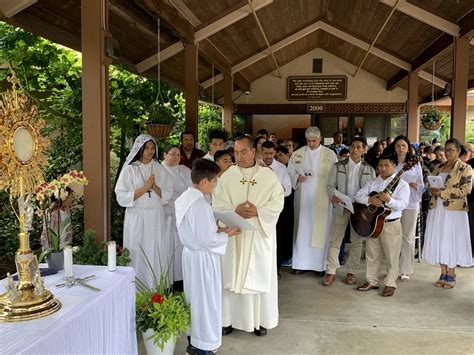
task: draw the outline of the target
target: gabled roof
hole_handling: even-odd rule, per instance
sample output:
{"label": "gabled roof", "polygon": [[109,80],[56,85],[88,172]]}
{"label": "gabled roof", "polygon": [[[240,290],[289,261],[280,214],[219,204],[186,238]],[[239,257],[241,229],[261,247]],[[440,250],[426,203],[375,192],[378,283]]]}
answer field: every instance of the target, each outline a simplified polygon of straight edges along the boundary
{"label": "gabled roof", "polygon": [[[357,66],[363,61],[363,69],[387,81],[387,90],[399,86],[407,88],[407,71],[419,69],[419,97],[430,97],[432,88],[432,62],[436,60],[435,73],[436,93],[443,91],[445,84],[452,79],[453,55],[452,57],[453,35],[470,38],[474,35],[474,0],[445,1],[415,0],[257,0],[250,1],[233,0],[109,0],[109,30],[120,46],[120,61],[133,71],[152,78],[157,78],[157,18],[160,17],[161,77],[179,87],[184,87],[184,43],[197,43],[199,47],[198,79],[209,96],[213,86],[216,97],[222,96],[221,72],[234,73],[234,89],[248,90],[252,81],[272,72],[279,73],[277,68],[319,47]],[[80,0],[57,1],[53,0],[18,0],[15,9],[2,7],[10,1],[0,1],[4,21],[74,49],[80,50]],[[470,47],[470,87],[474,86],[474,46]]]}

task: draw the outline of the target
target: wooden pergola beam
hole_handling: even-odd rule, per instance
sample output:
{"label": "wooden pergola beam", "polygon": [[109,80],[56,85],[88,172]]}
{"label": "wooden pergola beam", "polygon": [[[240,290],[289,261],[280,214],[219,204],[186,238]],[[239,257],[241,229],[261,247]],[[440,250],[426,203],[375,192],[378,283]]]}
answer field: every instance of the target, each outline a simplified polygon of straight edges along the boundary
{"label": "wooden pergola beam", "polygon": [[[428,25],[448,34],[452,36],[458,36],[460,30],[458,25],[419,7],[410,3],[405,0],[399,0],[397,10]],[[397,0],[380,0],[380,2],[390,7],[394,6]]]}
{"label": "wooden pergola beam", "polygon": [[165,27],[177,38],[186,43],[194,43],[194,27],[185,19],[181,15],[174,7],[169,5],[165,0],[134,0],[135,3],[151,16],[155,19],[159,17],[162,24]]}
{"label": "wooden pergola beam", "polygon": [[1,0],[0,3],[0,11],[5,17],[10,18],[16,15],[37,2],[37,0]]}
{"label": "wooden pergola beam", "polygon": [[[439,37],[424,50],[411,62],[412,70],[415,71],[424,67],[434,59],[452,46],[453,42],[453,37],[446,33]],[[468,37],[474,32],[474,11],[472,11],[458,21],[460,29],[459,34],[460,37]],[[391,90],[400,84],[408,75],[408,71],[404,70],[400,70],[387,81],[387,90]]]}
{"label": "wooden pergola beam", "polygon": [[[187,22],[193,29],[193,38],[191,42],[197,43],[203,41],[209,37],[252,13],[247,3],[240,6],[233,11],[221,17],[215,19],[208,24],[200,28],[198,27],[195,33],[193,25],[187,21]],[[140,73],[145,71],[157,64],[158,52],[136,65],[137,71]],[[184,50],[184,46],[179,42],[178,42],[165,49],[165,50],[169,48],[168,52],[161,55],[161,62],[179,53]],[[255,0],[254,8],[259,9],[273,2],[273,0]],[[189,9],[188,10],[184,3],[174,4],[187,14],[191,13]],[[138,2],[151,2],[148,0],[141,0]],[[176,12],[178,11],[174,8],[173,8]]]}

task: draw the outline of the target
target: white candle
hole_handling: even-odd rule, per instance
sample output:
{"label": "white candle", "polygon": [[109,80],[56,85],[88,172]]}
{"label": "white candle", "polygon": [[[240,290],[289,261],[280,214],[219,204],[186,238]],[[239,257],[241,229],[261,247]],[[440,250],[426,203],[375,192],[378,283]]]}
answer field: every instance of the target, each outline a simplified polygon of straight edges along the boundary
{"label": "white candle", "polygon": [[108,271],[115,271],[116,269],[116,245],[115,241],[111,241],[109,242],[108,243]]}
{"label": "white candle", "polygon": [[69,278],[73,277],[73,258],[72,247],[69,245],[64,247],[64,276],[65,278]]}

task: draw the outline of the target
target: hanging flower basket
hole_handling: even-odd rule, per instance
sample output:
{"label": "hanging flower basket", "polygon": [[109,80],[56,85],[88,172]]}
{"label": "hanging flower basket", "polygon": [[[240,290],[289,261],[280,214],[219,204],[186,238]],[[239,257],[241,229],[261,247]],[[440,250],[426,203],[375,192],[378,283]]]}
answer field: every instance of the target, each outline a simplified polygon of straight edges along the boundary
{"label": "hanging flower basket", "polygon": [[148,124],[147,122],[146,127],[148,133],[156,138],[167,138],[171,133],[174,126],[170,124],[149,123]]}
{"label": "hanging flower basket", "polygon": [[146,124],[147,132],[151,135],[157,138],[167,138],[171,133],[174,125],[175,119],[172,112],[169,107],[171,104],[158,101],[151,106],[149,115],[149,119]]}
{"label": "hanging flower basket", "polygon": [[425,113],[421,114],[421,123],[425,129],[430,130],[436,130],[440,128],[444,123],[446,118],[446,113],[443,112],[438,110],[437,108],[433,106],[433,107],[429,108]]}

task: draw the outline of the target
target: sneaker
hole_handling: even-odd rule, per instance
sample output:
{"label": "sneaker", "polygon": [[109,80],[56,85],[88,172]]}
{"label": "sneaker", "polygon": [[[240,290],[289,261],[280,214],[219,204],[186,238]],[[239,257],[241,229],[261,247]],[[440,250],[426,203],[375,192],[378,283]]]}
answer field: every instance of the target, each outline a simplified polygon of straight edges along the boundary
{"label": "sneaker", "polygon": [[282,267],[291,267],[292,265],[292,260],[290,257],[290,259],[282,261],[281,266]]}
{"label": "sneaker", "polygon": [[401,281],[405,282],[409,281],[410,278],[409,275],[405,274],[402,274],[401,277]]}

